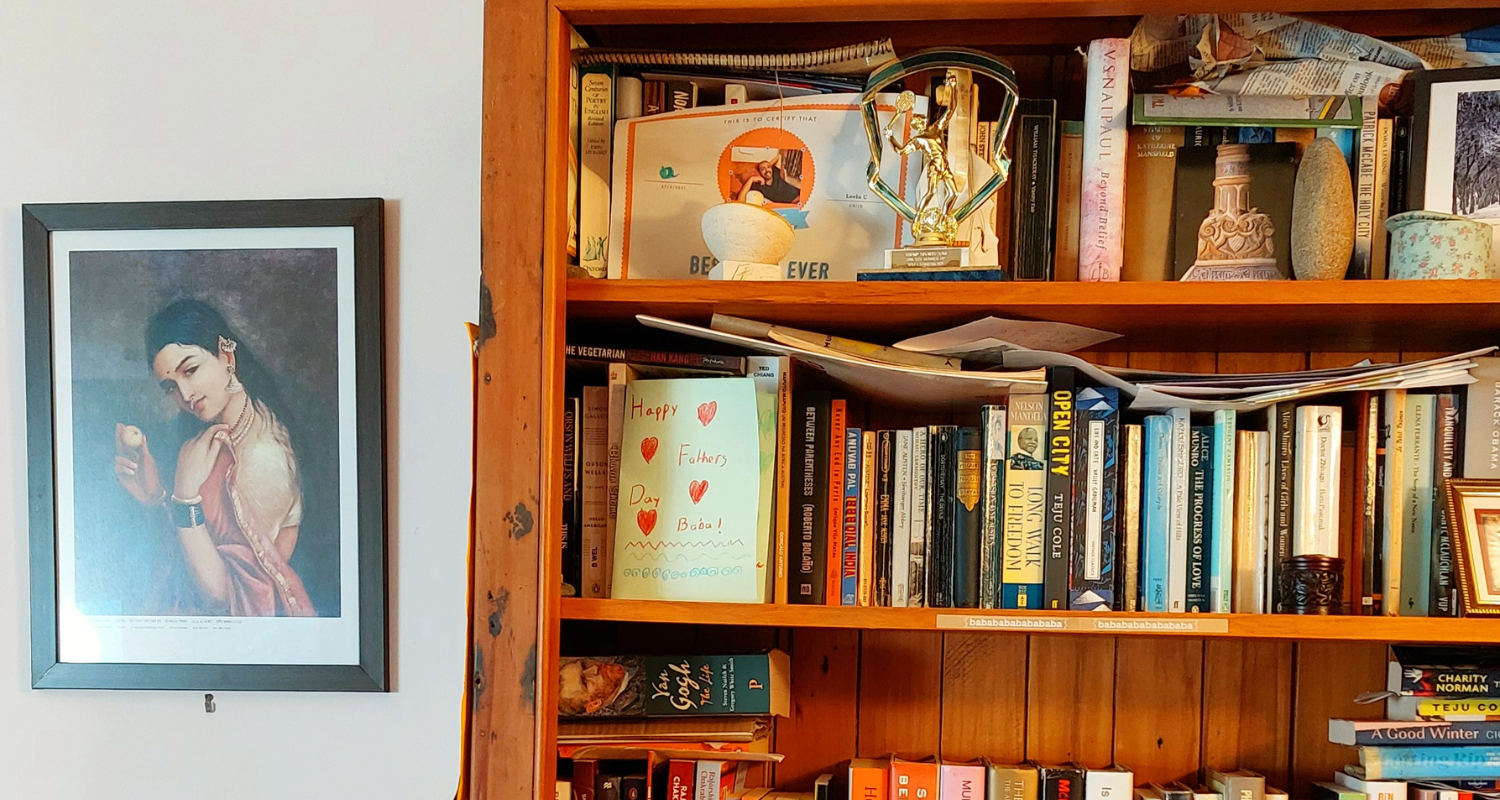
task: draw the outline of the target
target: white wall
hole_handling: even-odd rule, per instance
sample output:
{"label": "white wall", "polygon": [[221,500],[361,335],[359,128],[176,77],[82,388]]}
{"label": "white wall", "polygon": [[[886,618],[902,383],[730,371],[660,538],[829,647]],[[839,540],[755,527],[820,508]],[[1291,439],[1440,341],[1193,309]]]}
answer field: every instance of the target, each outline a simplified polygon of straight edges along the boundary
{"label": "white wall", "polygon": [[[482,0],[0,0],[0,375],[7,390],[0,392],[0,798],[451,798],[459,764],[471,411],[466,333],[460,324],[477,310],[478,214]],[[30,690],[20,204],[27,202],[290,198],[382,195],[387,199],[387,340],[393,693],[385,695],[218,693],[218,712],[205,714],[202,693]]]}

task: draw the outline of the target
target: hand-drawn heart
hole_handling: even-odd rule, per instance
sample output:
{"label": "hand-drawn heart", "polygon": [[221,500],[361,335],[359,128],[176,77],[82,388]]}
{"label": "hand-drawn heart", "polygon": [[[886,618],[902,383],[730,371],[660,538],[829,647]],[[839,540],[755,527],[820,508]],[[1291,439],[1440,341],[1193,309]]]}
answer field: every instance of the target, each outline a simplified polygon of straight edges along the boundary
{"label": "hand-drawn heart", "polygon": [[646,462],[649,463],[657,451],[659,443],[657,437],[647,437],[642,440],[641,445],[641,452]]}
{"label": "hand-drawn heart", "polygon": [[690,482],[688,490],[693,503],[696,504],[702,499],[708,487],[708,481],[706,480],[695,480]]}
{"label": "hand-drawn heart", "polygon": [[643,509],[637,513],[637,523],[643,535],[649,536],[655,526],[657,519],[657,511],[654,509]]}
{"label": "hand-drawn heart", "polygon": [[711,422],[715,415],[717,410],[717,401],[710,401],[699,406],[697,411],[698,417],[702,425],[706,426]]}

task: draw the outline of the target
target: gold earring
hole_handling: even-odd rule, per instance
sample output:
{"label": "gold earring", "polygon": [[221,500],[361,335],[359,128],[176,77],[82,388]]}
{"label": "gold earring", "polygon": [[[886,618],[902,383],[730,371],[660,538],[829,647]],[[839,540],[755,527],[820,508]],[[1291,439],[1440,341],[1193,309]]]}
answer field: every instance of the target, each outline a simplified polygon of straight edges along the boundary
{"label": "gold earring", "polygon": [[[235,366],[231,363],[225,367],[230,379],[225,389],[230,393],[239,393],[243,391],[243,386],[237,378]],[[218,341],[220,352],[225,355],[232,355],[237,348],[237,342],[220,334]]]}

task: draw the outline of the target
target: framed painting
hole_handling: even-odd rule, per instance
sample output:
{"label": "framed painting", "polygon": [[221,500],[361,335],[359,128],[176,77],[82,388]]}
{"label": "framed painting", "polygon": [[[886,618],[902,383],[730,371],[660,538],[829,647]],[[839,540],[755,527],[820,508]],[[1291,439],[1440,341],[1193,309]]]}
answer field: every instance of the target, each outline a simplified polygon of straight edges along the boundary
{"label": "framed painting", "polygon": [[1467,616],[1500,615],[1500,480],[1462,479],[1445,480],[1446,506],[1462,614]]}
{"label": "framed painting", "polygon": [[382,251],[382,199],[26,205],[22,207],[29,469],[32,678],[34,688],[381,691],[387,688]]}
{"label": "framed painting", "polygon": [[1413,87],[1414,110],[1406,209],[1435,211],[1463,216],[1493,224],[1500,224],[1500,145],[1495,144],[1500,132],[1500,67],[1415,71],[1408,79]]}

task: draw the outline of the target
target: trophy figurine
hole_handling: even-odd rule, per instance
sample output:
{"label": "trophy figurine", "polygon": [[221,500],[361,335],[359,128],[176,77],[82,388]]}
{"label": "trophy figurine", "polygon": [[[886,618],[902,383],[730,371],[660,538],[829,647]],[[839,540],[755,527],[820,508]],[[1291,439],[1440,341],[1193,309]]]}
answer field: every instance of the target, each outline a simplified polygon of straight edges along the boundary
{"label": "trophy figurine", "polygon": [[[890,63],[870,76],[861,99],[871,156],[867,172],[869,186],[882,200],[910,223],[914,245],[886,250],[886,268],[959,268],[969,266],[969,243],[958,241],[961,223],[993,197],[1009,176],[1010,159],[1003,146],[1016,108],[1018,93],[1013,72],[1005,63],[979,51],[955,50],[926,50]],[[949,129],[965,98],[960,96],[957,72],[963,70],[998,81],[1002,88],[1001,113],[988,149],[993,175],[965,198],[950,155]],[[927,117],[909,115],[916,106],[916,95],[907,89],[897,96],[892,115],[883,126],[879,121],[878,94],[909,76],[934,70],[947,71],[927,104]],[[887,184],[880,172],[886,146],[902,157],[920,153],[922,160],[923,189],[915,207]],[[910,118],[910,126],[903,140],[898,128]]]}

